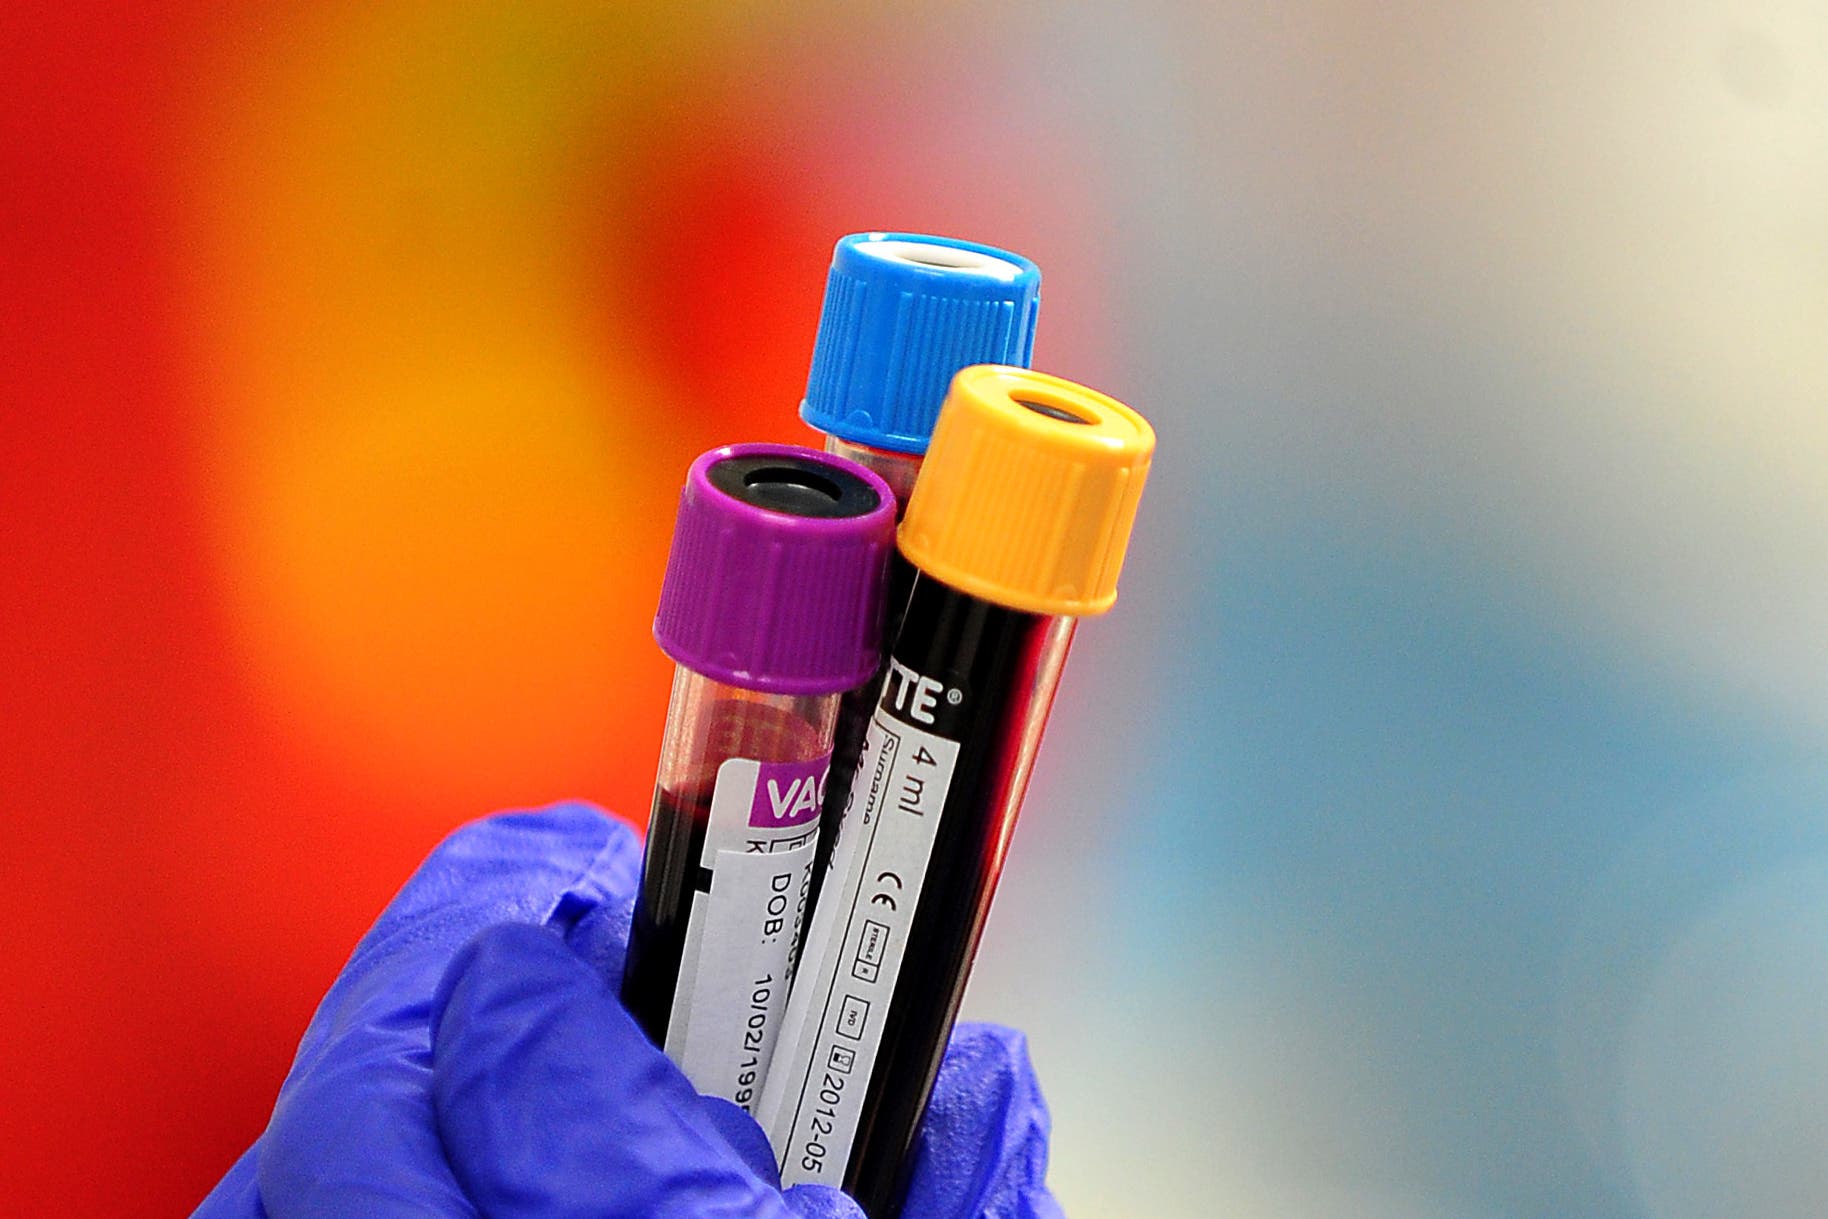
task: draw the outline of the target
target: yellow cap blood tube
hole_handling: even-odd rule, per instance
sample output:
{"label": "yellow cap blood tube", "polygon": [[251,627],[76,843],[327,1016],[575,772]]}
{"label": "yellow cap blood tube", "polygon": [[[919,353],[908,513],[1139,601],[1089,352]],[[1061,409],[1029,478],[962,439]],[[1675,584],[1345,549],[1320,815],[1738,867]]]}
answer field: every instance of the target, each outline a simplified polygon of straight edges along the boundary
{"label": "yellow cap blood tube", "polygon": [[843,459],[797,446],[750,444],[712,450],[693,462],[681,500],[655,628],[656,640],[678,665],[665,730],[622,988],[623,1001],[653,1041],[664,1048],[700,1091],[751,1108],[759,1093],[797,954],[839,696],[877,669],[884,565],[892,544],[894,499],[881,478]]}
{"label": "yellow cap blood tube", "polygon": [[1105,395],[1054,377],[1007,366],[977,366],[956,375],[898,536],[899,549],[917,571],[860,757],[757,1115],[770,1136],[786,1182],[842,1185],[874,1219],[898,1212],[912,1143],[959,1004],[1077,618],[1109,610],[1154,446],[1153,430],[1140,415]]}

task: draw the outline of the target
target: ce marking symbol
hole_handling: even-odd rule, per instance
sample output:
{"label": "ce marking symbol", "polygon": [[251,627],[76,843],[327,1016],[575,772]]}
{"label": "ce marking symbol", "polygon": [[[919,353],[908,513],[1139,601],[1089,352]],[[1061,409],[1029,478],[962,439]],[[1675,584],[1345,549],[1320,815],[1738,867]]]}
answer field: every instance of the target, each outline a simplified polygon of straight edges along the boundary
{"label": "ce marking symbol", "polygon": [[[883,888],[871,896],[872,904],[882,905],[892,911],[899,909],[896,897]],[[885,870],[876,877],[877,886],[883,886],[888,883],[892,883],[897,893],[905,887],[897,874]]]}

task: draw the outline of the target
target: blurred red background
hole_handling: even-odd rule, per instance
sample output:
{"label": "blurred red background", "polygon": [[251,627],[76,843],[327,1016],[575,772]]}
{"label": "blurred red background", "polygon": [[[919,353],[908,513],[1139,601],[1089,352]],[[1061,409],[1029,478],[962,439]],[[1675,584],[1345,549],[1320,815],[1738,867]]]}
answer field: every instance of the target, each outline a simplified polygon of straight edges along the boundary
{"label": "blurred red background", "polygon": [[[0,472],[4,701],[0,706],[0,922],[10,983],[0,990],[0,1169],[10,1214],[172,1215],[190,1209],[262,1126],[300,1030],[355,940],[417,861],[451,826],[499,807],[580,795],[643,816],[670,668],[647,636],[678,477],[697,450],[736,438],[812,439],[795,421],[831,241],[871,225],[957,232],[1013,245],[1048,265],[1051,286],[1091,271],[1093,199],[1058,185],[1044,209],[1024,197],[1037,175],[1070,181],[1064,143],[995,120],[937,147],[970,59],[902,33],[905,81],[830,70],[810,92],[803,66],[822,57],[816,27],[727,25],[699,10],[305,4],[220,13],[209,7],[8,6],[0,15]],[[1099,372],[1101,334],[1087,313],[1050,320],[1068,375]],[[890,100],[917,87],[930,112],[918,127]]]}

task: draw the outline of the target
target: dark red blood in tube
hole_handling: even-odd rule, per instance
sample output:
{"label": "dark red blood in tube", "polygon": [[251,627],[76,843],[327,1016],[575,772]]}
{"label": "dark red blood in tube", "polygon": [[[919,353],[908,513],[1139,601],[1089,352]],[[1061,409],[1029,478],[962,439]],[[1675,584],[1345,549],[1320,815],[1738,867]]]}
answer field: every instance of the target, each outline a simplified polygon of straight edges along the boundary
{"label": "dark red blood in tube", "polygon": [[[702,889],[709,875],[698,865],[703,853],[712,796],[719,766],[732,757],[769,761],[808,761],[825,752],[825,729],[787,708],[757,699],[726,697],[713,702],[705,716],[705,734],[691,770],[674,783],[662,777],[651,808],[641,887],[637,897],[622,990],[623,1001],[655,1044],[664,1044],[677,984],[693,896]],[[818,705],[815,699],[798,699],[812,713]]]}
{"label": "dark red blood in tube", "polygon": [[876,1219],[898,1213],[911,1150],[978,946],[1072,627],[1070,620],[1012,610],[966,595],[925,574],[916,576],[893,660],[962,692],[962,700],[941,725],[941,734],[959,741],[960,750],[890,1005],[843,1186]]}

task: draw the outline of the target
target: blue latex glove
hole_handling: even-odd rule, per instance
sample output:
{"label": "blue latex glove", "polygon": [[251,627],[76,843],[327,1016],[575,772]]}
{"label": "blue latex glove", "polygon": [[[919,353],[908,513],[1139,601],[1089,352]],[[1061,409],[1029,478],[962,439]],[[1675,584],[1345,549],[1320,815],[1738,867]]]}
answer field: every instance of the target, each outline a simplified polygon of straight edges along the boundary
{"label": "blue latex glove", "polygon": [[[863,1214],[845,1195],[818,1185],[783,1191],[761,1127],[733,1104],[699,1096],[666,1056],[650,1044],[616,998],[640,863],[640,845],[630,828],[585,804],[492,817],[460,829],[434,851],[359,944],[304,1035],[267,1129],[196,1211],[194,1219],[468,1219],[686,1219],[841,1219]],[[1058,1219],[1060,1212],[1044,1184],[1049,1119],[1019,1033],[992,1025],[959,1025],[942,1066],[919,1142],[904,1219]]]}

